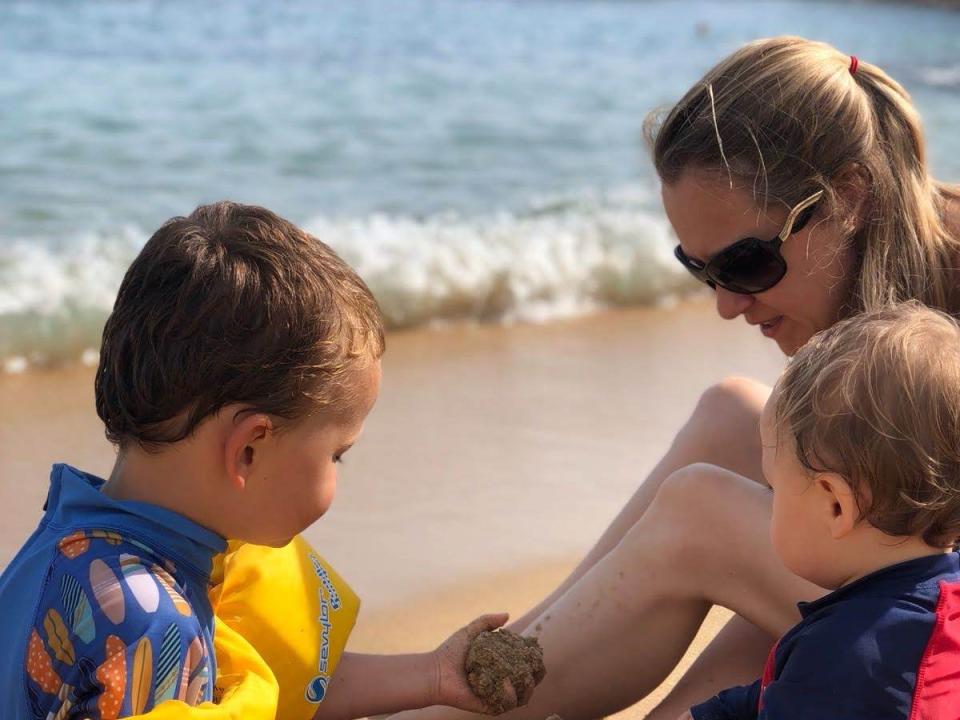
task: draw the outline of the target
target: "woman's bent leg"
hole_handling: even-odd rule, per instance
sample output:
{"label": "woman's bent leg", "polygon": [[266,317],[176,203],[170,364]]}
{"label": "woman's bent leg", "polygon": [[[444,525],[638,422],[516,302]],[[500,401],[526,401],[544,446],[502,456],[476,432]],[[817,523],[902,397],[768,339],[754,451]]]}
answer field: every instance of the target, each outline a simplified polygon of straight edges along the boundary
{"label": "woman's bent leg", "polygon": [[[736,611],[774,639],[799,620],[795,602],[820,596],[824,591],[790,573],[780,562],[769,543],[770,493],[765,487],[728,471],[708,465],[695,465],[672,474],[661,488],[648,511],[611,552],[598,562],[527,630],[540,637],[549,673],[530,704],[510,717],[537,719],[555,711],[567,720],[601,716],[629,706],[649,693],[666,677],[687,648],[710,605],[719,604]],[[719,675],[716,682],[699,686],[705,697],[722,688]],[[762,671],[762,661],[753,672],[756,677]]]}
{"label": "woman's bent leg", "polygon": [[[771,642],[799,619],[795,602],[820,596],[824,591],[786,571],[774,553],[768,539],[770,491],[754,482],[712,465],[695,465],[672,474],[662,486],[648,511],[611,552],[598,561],[528,628],[527,634],[537,635],[544,649],[547,676],[528,705],[503,717],[539,720],[555,712],[567,720],[594,718],[620,710],[643,698],[664,679],[687,648],[710,605],[719,604],[733,609],[771,636]],[[712,682],[701,682],[696,688],[703,698],[722,688],[729,678],[717,674]],[[429,717],[466,718],[467,714],[437,709],[429,712]],[[757,677],[762,669],[762,660],[751,674]]]}
{"label": "woman's bent leg", "polygon": [[694,463],[707,463],[725,468],[745,477],[761,481],[760,448],[758,425],[761,411],[770,391],[768,386],[746,378],[731,377],[709,388],[704,392],[691,416],[677,435],[668,451],[647,477],[594,546],[565,580],[545,599],[510,625],[513,630],[521,630],[557,600],[595,564],[612,550],[647,510],[664,480],[672,473]]}
{"label": "woman's bent leg", "polygon": [[776,638],[736,614],[726,624],[709,645],[705,648],[667,696],[646,716],[647,720],[675,720],[692,706],[712,696],[720,689],[751,683],[759,676],[771,648]]}

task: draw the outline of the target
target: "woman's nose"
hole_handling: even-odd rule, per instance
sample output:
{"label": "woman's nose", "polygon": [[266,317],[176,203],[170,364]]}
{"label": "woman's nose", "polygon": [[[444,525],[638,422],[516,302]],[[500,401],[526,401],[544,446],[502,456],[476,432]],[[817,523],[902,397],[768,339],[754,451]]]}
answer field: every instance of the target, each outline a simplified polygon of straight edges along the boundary
{"label": "woman's nose", "polygon": [[745,294],[738,294],[717,286],[716,291],[716,304],[718,314],[723,318],[729,320],[736,318],[747,310],[753,304],[754,300],[753,295]]}

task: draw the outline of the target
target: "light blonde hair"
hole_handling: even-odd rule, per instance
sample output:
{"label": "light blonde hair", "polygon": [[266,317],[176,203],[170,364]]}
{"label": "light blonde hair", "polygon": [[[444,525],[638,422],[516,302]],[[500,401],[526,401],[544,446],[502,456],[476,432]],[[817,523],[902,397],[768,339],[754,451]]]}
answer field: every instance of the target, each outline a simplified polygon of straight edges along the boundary
{"label": "light blonde hair", "polygon": [[[688,168],[715,171],[735,185],[751,189],[763,208],[773,201],[789,208],[818,190],[824,190],[826,214],[842,220],[857,258],[857,275],[844,309],[847,314],[910,299],[951,312],[960,311],[957,268],[960,240],[951,233],[946,216],[948,203],[960,198],[958,189],[935,181],[928,173],[921,120],[906,90],[878,67],[860,59],[855,73],[850,73],[851,57],[826,44],[795,37],[779,37],[750,42],[716,65],[667,113],[652,113],[645,122],[645,132],[660,179],[673,184]],[[849,172],[858,172],[869,196],[859,218],[843,204],[838,186]]]}
{"label": "light blonde hair", "polygon": [[960,326],[948,315],[913,301],[868,312],[842,321],[814,336],[793,358],[778,383],[774,409],[775,427],[792,435],[797,459],[810,473],[833,472],[844,477],[856,493],[864,519],[889,535],[919,537],[933,547],[948,547],[960,539]]}

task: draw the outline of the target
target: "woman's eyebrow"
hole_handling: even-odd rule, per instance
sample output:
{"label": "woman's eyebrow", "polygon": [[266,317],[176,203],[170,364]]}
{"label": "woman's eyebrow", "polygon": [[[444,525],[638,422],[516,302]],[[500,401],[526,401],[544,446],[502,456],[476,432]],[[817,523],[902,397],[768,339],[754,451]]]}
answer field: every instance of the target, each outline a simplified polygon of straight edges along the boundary
{"label": "woman's eyebrow", "polygon": [[754,235],[745,235],[726,243],[713,253],[705,260],[697,256],[684,252],[687,258],[701,264],[706,264],[715,257],[733,245],[744,240],[750,239],[754,237]]}

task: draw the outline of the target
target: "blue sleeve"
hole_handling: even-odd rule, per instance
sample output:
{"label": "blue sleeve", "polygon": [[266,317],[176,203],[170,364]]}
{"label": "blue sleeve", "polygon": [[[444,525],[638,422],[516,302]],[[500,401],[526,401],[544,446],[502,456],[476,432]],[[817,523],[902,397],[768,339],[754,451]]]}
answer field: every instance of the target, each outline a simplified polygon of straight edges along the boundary
{"label": "blue sleeve", "polygon": [[207,646],[203,630],[175,579],[139,548],[113,536],[108,541],[85,538],[64,551],[62,545],[51,565],[29,635],[25,679],[33,716],[39,719],[74,716],[102,720],[138,714],[167,699],[179,699],[194,705],[213,697]]}
{"label": "blue sleeve", "polygon": [[723,691],[709,700],[692,708],[691,713],[695,720],[756,720],[760,688],[760,679],[752,684],[731,688]]}
{"label": "blue sleeve", "polygon": [[812,623],[778,654],[778,676],[764,689],[759,720],[807,720],[811,718],[830,718],[834,720],[903,720],[910,716],[916,672],[932,627],[932,614],[914,604],[906,603],[899,607],[888,602],[848,601],[836,607],[834,612]]}

